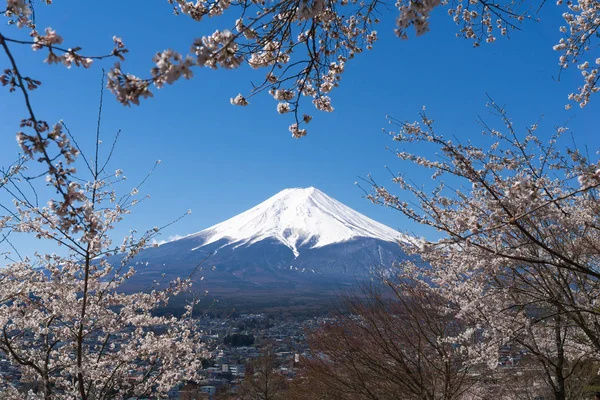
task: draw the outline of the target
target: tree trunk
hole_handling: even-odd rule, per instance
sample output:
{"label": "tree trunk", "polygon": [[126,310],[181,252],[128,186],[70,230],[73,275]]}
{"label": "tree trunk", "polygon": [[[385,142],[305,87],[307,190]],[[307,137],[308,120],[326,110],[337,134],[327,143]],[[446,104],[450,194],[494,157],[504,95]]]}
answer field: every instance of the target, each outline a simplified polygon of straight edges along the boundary
{"label": "tree trunk", "polygon": [[561,330],[562,324],[562,317],[558,314],[554,317],[555,325],[555,340],[557,352],[557,360],[555,366],[555,400],[566,400],[565,378],[563,374],[564,370],[565,358],[564,349]]}

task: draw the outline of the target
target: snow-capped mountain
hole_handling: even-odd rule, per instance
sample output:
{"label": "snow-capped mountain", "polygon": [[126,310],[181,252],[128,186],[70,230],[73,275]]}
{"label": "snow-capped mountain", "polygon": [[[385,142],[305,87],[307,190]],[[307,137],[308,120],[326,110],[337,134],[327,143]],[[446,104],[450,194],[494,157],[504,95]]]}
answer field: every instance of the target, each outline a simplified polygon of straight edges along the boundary
{"label": "snow-capped mountain", "polygon": [[358,238],[372,238],[390,242],[406,240],[399,232],[373,220],[357,212],[313,187],[285,189],[251,209],[225,221],[194,234],[185,237],[186,239],[203,238],[202,244],[193,250],[203,247],[222,240],[227,241],[221,248],[235,242],[234,248],[250,245],[266,239],[273,239],[288,247],[297,258],[302,247],[313,249]]}
{"label": "snow-capped mountain", "polygon": [[229,293],[234,289],[240,293],[251,290],[262,290],[266,293],[281,287],[293,291],[301,287],[309,291],[312,286],[326,282],[341,284],[367,278],[374,269],[386,268],[403,256],[398,242],[409,239],[397,231],[365,216],[348,207],[314,187],[286,189],[248,210],[225,221],[198,232],[141,252],[134,261],[138,266],[138,275],[133,281],[138,286],[149,283],[164,273],[166,279],[185,277],[203,260],[201,275],[205,277],[208,291]]}

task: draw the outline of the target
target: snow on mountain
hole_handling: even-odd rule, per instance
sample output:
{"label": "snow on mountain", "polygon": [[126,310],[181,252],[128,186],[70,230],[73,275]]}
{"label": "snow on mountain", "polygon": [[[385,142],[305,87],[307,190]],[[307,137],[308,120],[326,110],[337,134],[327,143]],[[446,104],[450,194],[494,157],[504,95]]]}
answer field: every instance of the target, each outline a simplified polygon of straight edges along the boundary
{"label": "snow on mountain", "polygon": [[406,241],[406,237],[397,231],[371,219],[357,212],[313,187],[285,189],[258,205],[230,219],[184,238],[202,238],[202,242],[194,250],[224,239],[227,244],[236,243],[236,247],[256,243],[266,239],[275,239],[291,249],[297,258],[301,247],[313,249],[347,241],[356,238],[373,238],[389,242]]}

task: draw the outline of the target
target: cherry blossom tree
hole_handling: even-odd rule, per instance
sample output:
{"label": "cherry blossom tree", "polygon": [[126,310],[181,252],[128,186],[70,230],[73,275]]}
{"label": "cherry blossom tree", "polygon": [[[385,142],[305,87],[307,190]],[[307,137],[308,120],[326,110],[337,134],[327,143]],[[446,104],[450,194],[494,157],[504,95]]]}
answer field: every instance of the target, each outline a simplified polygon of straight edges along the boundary
{"label": "cherry blossom tree", "polygon": [[392,180],[403,194],[398,196],[371,179],[372,188],[369,197],[372,201],[394,208],[415,222],[433,228],[441,237],[438,241],[416,240],[405,248],[406,252],[417,257],[402,265],[399,273],[429,284],[471,328],[466,334],[478,333],[481,338],[471,344],[469,360],[496,366],[502,349],[511,345],[525,350],[558,400],[568,398],[569,381],[582,364],[597,361],[600,351],[600,322],[597,301],[600,291],[600,247],[599,212],[600,164],[580,150],[567,147],[562,139],[567,133],[566,127],[557,127],[546,143],[533,133],[539,129],[536,123],[520,135],[504,109],[492,101],[488,104],[502,122],[502,128],[495,128],[482,121],[483,131],[489,142],[487,148],[444,138],[435,132],[434,121],[423,112],[420,122],[412,123],[389,119],[398,130],[388,132],[394,140],[406,147],[412,146],[417,152],[395,151],[399,159],[432,171],[433,187],[427,188],[400,174],[393,174]]}
{"label": "cherry blossom tree", "polygon": [[[128,51],[121,39],[115,36],[113,49],[104,55],[83,55],[80,43],[63,46],[64,39],[51,27],[38,28],[35,22],[35,11],[52,2],[45,0],[36,3],[24,0],[6,0],[4,15],[16,29],[4,28],[0,35],[0,44],[12,62],[0,77],[2,84],[14,87],[14,63],[10,48],[19,45],[30,45],[34,51],[46,51],[48,64],[61,63],[68,67],[77,66],[88,68],[96,59],[117,58],[108,75],[108,87],[124,105],[139,104],[140,100],[153,95],[153,90],[183,79],[191,79],[195,68],[234,69],[243,66],[265,70],[264,79],[246,95],[239,94],[230,98],[233,105],[246,106],[253,95],[266,91],[277,101],[277,113],[294,115],[289,129],[294,137],[304,137],[311,115],[300,112],[300,105],[310,101],[318,111],[332,112],[334,108],[330,94],[339,84],[348,62],[357,55],[373,47],[378,37],[376,26],[385,13],[394,12],[396,18],[395,31],[398,37],[406,39],[413,33],[418,36],[428,32],[430,15],[435,8],[443,7],[458,26],[457,35],[471,40],[475,46],[493,42],[500,36],[507,36],[526,20],[536,20],[535,11],[542,5],[525,1],[448,0],[400,0],[396,2],[345,0],[279,0],[271,2],[260,1],[202,0],[195,1],[167,0],[175,14],[201,23],[204,19],[218,17],[225,25],[211,34],[189,40],[190,51],[186,54],[170,49],[158,51],[151,60],[153,64],[148,75],[140,77],[125,71],[121,63]],[[576,65],[583,75],[584,83],[568,97],[582,107],[589,103],[591,94],[598,91],[600,58],[593,54],[600,24],[600,7],[595,0],[568,1],[564,4],[559,0],[556,6],[564,9],[565,25],[558,28],[555,50],[561,53],[559,63],[561,70]],[[32,89],[40,83],[33,78],[26,78]]]}
{"label": "cherry blossom tree", "polygon": [[[6,256],[8,263],[0,272],[0,354],[21,372],[21,384],[28,383],[31,391],[23,392],[23,386],[5,380],[0,382],[3,399],[102,399],[137,398],[162,395],[179,382],[196,379],[205,352],[200,340],[200,333],[192,319],[193,304],[188,305],[183,317],[158,316],[155,311],[169,303],[169,297],[190,290],[191,278],[175,280],[162,289],[150,287],[146,291],[130,294],[120,291],[119,287],[136,273],[130,261],[139,251],[148,246],[162,228],[156,227],[139,235],[134,230],[119,243],[113,243],[111,232],[143,197],[138,194],[143,181],[120,196],[117,190],[128,183],[121,170],[112,172],[107,169],[117,140],[103,161],[100,151],[100,115],[94,150],[91,157],[84,154],[63,121],[51,126],[35,117],[26,93],[25,81],[16,73],[14,87],[23,90],[31,117],[23,121],[24,132],[18,133],[19,143],[24,154],[16,163],[1,171],[0,188],[11,203],[0,204],[5,214],[0,219],[0,240],[11,245],[12,249]],[[56,253],[21,254],[9,239],[11,234],[48,242],[56,247]],[[110,265],[107,256],[121,254],[119,264]],[[51,199],[44,203],[46,192]]]}

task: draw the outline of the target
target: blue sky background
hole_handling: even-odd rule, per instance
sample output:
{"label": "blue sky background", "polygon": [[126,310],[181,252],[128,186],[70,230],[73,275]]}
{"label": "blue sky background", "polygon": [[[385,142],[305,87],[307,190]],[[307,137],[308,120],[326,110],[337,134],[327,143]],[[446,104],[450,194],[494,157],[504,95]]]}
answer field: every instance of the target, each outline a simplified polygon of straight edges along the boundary
{"label": "blue sky background", "polygon": [[[259,81],[267,71],[253,71],[248,68],[231,71],[195,70],[195,78],[156,91],[156,96],[137,107],[123,107],[107,92],[105,99],[103,130],[106,148],[113,132],[123,130],[112,168],[122,168],[132,183],[142,178],[158,158],[163,162],[144,190],[153,197],[137,209],[122,228],[143,229],[168,222],[191,208],[194,213],[164,232],[164,237],[198,231],[247,209],[285,188],[314,186],[360,212],[390,226],[423,234],[420,228],[410,224],[397,213],[369,203],[353,182],[371,172],[380,183],[389,184],[385,165],[396,171],[402,167],[384,147],[396,147],[382,131],[388,114],[404,120],[416,120],[423,104],[436,122],[437,130],[464,140],[481,135],[476,117],[488,115],[486,93],[507,107],[519,128],[527,126],[544,116],[538,135],[550,135],[553,125],[568,121],[579,146],[589,145],[593,153],[598,147],[596,127],[600,121],[600,98],[593,99],[586,109],[565,110],[566,96],[582,82],[578,70],[567,71],[557,83],[559,54],[551,49],[560,36],[561,8],[548,3],[541,12],[541,23],[525,23],[523,32],[512,32],[510,41],[500,37],[496,43],[475,49],[469,41],[455,37],[456,27],[443,8],[433,14],[430,33],[404,42],[393,35],[395,12],[384,16],[378,28],[380,40],[373,49],[348,62],[340,87],[331,94],[336,112],[326,114],[307,109],[314,117],[307,137],[295,141],[287,130],[292,118],[275,113],[276,101],[266,94],[253,98],[248,108],[230,106],[229,98],[251,90],[250,80]],[[130,51],[124,69],[147,77],[154,52],[170,47],[186,52],[193,39],[230,25],[218,20],[195,23],[190,18],[173,16],[167,1],[96,2],[64,0],[48,6],[37,5],[38,26],[53,26],[66,40],[66,46],[83,46],[83,54],[99,54],[111,50],[113,34],[122,37]],[[24,73],[44,82],[32,99],[39,117],[51,122],[63,118],[81,143],[93,144],[102,65],[109,68],[113,61],[96,63],[90,71],[42,64],[44,54],[12,45]],[[19,93],[0,95],[0,159],[5,165],[18,151],[14,136],[25,110]],[[402,171],[416,180],[428,180],[431,173],[409,169]],[[1,28],[8,37],[14,29]],[[3,69],[7,60],[0,55]]]}

